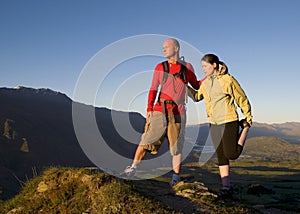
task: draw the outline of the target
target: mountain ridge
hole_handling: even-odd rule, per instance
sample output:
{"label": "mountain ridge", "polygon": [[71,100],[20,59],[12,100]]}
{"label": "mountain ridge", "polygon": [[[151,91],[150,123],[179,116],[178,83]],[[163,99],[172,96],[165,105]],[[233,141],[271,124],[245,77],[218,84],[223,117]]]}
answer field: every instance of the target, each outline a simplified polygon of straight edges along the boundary
{"label": "mountain ridge", "polygon": [[[84,167],[94,165],[82,150],[79,144],[74,131],[72,120],[72,107],[73,101],[65,94],[48,89],[36,89],[24,87],[19,87],[14,89],[8,88],[0,88],[0,165],[0,185],[3,190],[3,197],[8,198],[18,193],[20,186],[20,182],[32,177],[34,173],[42,171],[45,167],[54,166]],[[85,105],[86,104],[78,104],[94,108],[98,127],[105,141],[110,143],[110,147],[116,152],[126,157],[132,158],[137,145],[129,142],[121,136],[114,127],[114,122],[112,116],[112,112],[116,113],[120,119],[129,117],[130,123],[137,133],[142,134],[145,122],[145,118],[141,114],[134,112],[125,112]],[[286,131],[288,127],[281,127],[277,125],[271,126],[262,125],[254,122],[254,126],[250,130],[249,137],[262,136],[267,136],[278,137],[293,143],[299,143],[299,139],[297,134],[293,135],[293,131]],[[192,139],[201,143],[207,138],[208,132],[208,124],[200,124],[199,126],[187,126],[187,136],[195,131],[197,139]],[[164,143],[160,151],[160,155],[168,150],[168,144]],[[134,141],[139,142],[139,137],[137,134]],[[300,123],[292,124],[300,127]],[[12,181],[8,186],[7,180]],[[151,158],[151,155],[144,158]]]}
{"label": "mountain ridge", "polygon": [[[51,90],[35,89],[22,87],[16,89],[0,88],[0,165],[0,185],[3,190],[3,197],[8,198],[19,192],[20,184],[33,176],[33,171],[41,172],[45,167],[54,166],[64,166],[77,167],[94,166],[83,151],[79,144],[73,127],[72,116],[72,107],[73,101],[64,94],[55,92]],[[116,132],[111,136],[113,124],[111,116],[111,110],[104,108],[95,108],[95,114],[97,118],[98,126],[105,141],[118,142],[123,146],[112,144],[113,149],[125,156],[132,156],[135,145],[127,142]],[[134,128],[141,132],[144,122],[144,118],[140,115],[136,113],[129,113]],[[7,180],[12,181],[7,186]],[[90,109],[95,107],[89,106]],[[78,104],[86,106],[88,105]]]}

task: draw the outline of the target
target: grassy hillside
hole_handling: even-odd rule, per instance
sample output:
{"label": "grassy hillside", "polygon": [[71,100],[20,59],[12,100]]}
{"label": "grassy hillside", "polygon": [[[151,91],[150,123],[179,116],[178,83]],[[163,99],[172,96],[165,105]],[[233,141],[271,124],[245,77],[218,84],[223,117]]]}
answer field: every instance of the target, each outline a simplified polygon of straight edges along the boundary
{"label": "grassy hillside", "polygon": [[[235,200],[252,207],[256,207],[262,213],[300,213],[300,144],[294,145],[275,137],[256,137],[248,139],[241,157],[237,160],[231,162],[231,182],[234,188],[235,194]],[[202,171],[203,181],[211,190],[217,190],[219,186],[217,161],[214,157],[213,159],[201,167],[202,168],[198,172]]]}
{"label": "grassy hillside", "polygon": [[103,173],[95,173],[88,169],[60,168],[51,168],[43,172],[43,174],[29,181],[20,193],[12,199],[2,202],[2,213],[85,213],[196,213],[295,213],[300,212],[300,170],[299,145],[293,145],[276,138],[259,137],[248,139],[243,156],[237,160],[231,162],[231,181],[234,192],[233,200],[215,201],[216,194],[221,186],[215,156],[205,164],[199,164],[198,160],[199,154],[195,153],[187,160],[183,164],[180,183],[173,188],[169,187],[170,173],[152,180],[130,181],[119,179]]}
{"label": "grassy hillside", "polygon": [[133,186],[128,183],[120,181],[113,177],[103,173],[92,173],[88,170],[83,169],[61,168],[50,168],[44,172],[44,174],[29,181],[19,195],[3,204],[1,213],[85,213],[172,213],[177,213],[164,206],[160,203],[152,200],[138,193]]}
{"label": "grassy hillside", "polygon": [[50,168],[41,175],[27,182],[21,193],[9,200],[0,203],[0,213],[18,214],[19,213],[61,213],[65,214],[74,213],[89,213],[93,214],[104,213],[142,213],[146,214],[179,213],[238,213],[255,213],[250,210],[237,203],[232,202],[226,203],[222,201],[214,202],[217,196],[213,193],[209,192],[207,187],[203,183],[195,182],[182,181],[172,188],[168,185],[169,181],[165,181],[163,177],[152,180],[147,180],[131,181],[119,179],[104,173],[98,172],[92,172],[91,170],[80,168]]}
{"label": "grassy hillside", "polygon": [[268,160],[289,160],[295,158],[297,159],[300,155],[300,145],[298,144],[291,144],[288,142],[279,138],[271,137],[252,137],[254,138],[249,138],[246,142],[243,154],[246,155],[256,158],[260,158]]}

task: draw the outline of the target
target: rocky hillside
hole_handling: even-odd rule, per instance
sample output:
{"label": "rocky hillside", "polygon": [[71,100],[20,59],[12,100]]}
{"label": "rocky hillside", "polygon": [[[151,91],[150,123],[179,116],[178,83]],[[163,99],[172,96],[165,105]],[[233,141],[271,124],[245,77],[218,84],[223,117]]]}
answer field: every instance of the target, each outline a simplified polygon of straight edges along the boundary
{"label": "rocky hillside", "polygon": [[255,137],[249,138],[246,142],[245,148],[243,154],[248,156],[251,157],[258,158],[262,158],[268,160],[274,160],[278,161],[283,160],[287,160],[300,157],[300,145],[298,144],[292,144],[286,141],[279,138],[273,137],[267,137],[263,136],[265,137]]}
{"label": "rocky hillside", "polygon": [[244,207],[238,203],[224,204],[224,202],[215,202],[216,195],[210,192],[206,186],[199,182],[180,182],[173,188],[169,187],[167,183],[163,182],[146,180],[137,182],[121,180],[106,174],[93,171],[89,169],[59,168],[50,168],[44,172],[42,176],[37,177],[29,181],[19,195],[10,200],[0,204],[1,213],[13,214],[24,213],[89,213],[93,214],[104,213],[146,213],[144,214],[180,213],[256,213],[252,210]]}

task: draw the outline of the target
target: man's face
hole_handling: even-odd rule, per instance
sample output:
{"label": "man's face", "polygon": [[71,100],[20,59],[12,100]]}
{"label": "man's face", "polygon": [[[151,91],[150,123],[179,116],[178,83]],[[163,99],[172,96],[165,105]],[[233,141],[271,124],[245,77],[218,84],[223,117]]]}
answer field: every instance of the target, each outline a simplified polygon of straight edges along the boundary
{"label": "man's face", "polygon": [[166,40],[163,44],[163,51],[164,57],[169,58],[173,57],[174,56],[178,53],[179,48],[175,45],[173,40]]}

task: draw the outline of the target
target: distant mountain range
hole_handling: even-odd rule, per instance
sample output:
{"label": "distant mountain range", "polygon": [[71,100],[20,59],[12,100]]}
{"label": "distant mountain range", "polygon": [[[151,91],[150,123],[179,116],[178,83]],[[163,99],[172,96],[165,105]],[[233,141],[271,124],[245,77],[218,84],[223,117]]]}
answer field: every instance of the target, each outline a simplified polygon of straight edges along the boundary
{"label": "distant mountain range", "polygon": [[[8,198],[16,194],[19,190],[22,183],[40,172],[46,167],[53,166],[64,166],[75,167],[94,166],[82,150],[77,140],[74,130],[72,120],[72,100],[64,94],[50,89],[36,89],[24,87],[18,87],[14,88],[0,88],[0,186],[2,189],[2,198]],[[113,110],[88,106],[90,108],[94,108],[98,127],[104,139],[113,150],[124,156],[132,158],[136,145],[129,142],[122,138],[115,128],[112,118],[111,113],[115,112],[121,120],[129,116],[131,124],[137,132],[142,133],[144,127],[145,119],[141,114],[132,112],[117,112]],[[255,123],[249,133],[249,137],[268,136],[279,138],[294,144],[300,144],[300,123],[269,124]],[[187,126],[187,135],[188,137],[194,133],[198,133],[195,140],[201,143],[207,138],[208,132],[208,124]],[[163,153],[169,148],[165,143],[160,152]],[[136,142],[139,142],[139,136],[136,136]],[[78,103],[78,105],[86,105]]]}
{"label": "distant mountain range", "polygon": [[[278,124],[271,124],[254,122],[248,134],[248,138],[255,137],[265,136],[272,137],[276,137],[284,140],[290,142],[288,143],[296,144],[300,144],[300,123],[298,122],[289,122]],[[192,125],[187,127],[188,131],[187,129],[188,134],[194,133],[198,131],[199,133],[197,140],[200,144],[203,143],[203,139],[206,139],[208,135],[209,128],[209,124],[201,124],[199,125]]]}
{"label": "distant mountain range", "polygon": [[276,124],[256,123],[255,122],[253,127],[249,133],[249,137],[268,136],[270,136],[280,138],[294,144],[300,144],[300,123],[296,122],[285,122],[287,123]]}

